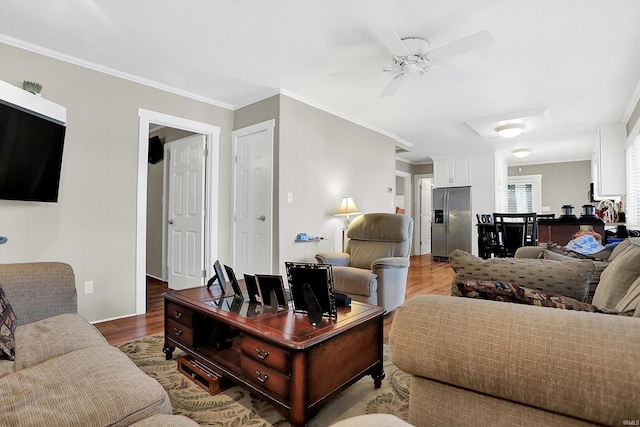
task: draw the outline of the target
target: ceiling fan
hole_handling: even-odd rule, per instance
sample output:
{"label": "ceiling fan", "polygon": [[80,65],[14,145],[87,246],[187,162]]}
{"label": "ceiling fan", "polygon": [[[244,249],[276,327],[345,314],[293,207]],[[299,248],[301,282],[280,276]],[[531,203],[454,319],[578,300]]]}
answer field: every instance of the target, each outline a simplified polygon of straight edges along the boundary
{"label": "ceiling fan", "polygon": [[[389,51],[393,58],[393,64],[382,68],[383,72],[396,74],[379,96],[384,97],[394,95],[404,79],[414,74],[425,75],[440,60],[462,54],[466,52],[494,44],[495,41],[489,32],[485,30],[460,39],[430,51],[430,45],[426,40],[418,38],[407,38],[401,39],[393,27],[386,26],[372,27],[373,32],[380,41]],[[340,76],[348,73],[332,73],[332,76]]]}

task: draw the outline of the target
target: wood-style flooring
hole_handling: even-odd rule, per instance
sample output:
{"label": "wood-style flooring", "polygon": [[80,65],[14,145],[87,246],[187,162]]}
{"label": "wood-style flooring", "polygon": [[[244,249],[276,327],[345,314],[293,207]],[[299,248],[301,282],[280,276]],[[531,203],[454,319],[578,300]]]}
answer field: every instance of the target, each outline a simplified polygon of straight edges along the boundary
{"label": "wood-style flooring", "polygon": [[[117,344],[145,336],[164,332],[163,301],[162,294],[167,288],[167,283],[148,277],[147,282],[147,314],[132,316],[115,320],[97,323],[93,325],[103,334],[110,344]],[[431,255],[412,256],[408,274],[406,294],[407,298],[420,294],[430,294],[449,295],[451,283],[454,273],[447,262],[433,262]],[[385,315],[384,339],[387,341],[394,314],[393,312]]]}

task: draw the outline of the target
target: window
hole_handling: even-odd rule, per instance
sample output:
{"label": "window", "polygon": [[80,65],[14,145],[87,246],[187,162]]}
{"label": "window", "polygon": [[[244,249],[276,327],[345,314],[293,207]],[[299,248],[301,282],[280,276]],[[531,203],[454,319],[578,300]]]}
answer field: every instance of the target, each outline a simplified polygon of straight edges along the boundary
{"label": "window", "polygon": [[530,175],[528,176],[514,176],[508,178],[507,191],[508,213],[517,213],[540,212],[541,208],[541,175]]}
{"label": "window", "polygon": [[638,136],[627,149],[626,154],[627,188],[627,193],[625,210],[628,227],[635,229],[640,226],[640,136]]}

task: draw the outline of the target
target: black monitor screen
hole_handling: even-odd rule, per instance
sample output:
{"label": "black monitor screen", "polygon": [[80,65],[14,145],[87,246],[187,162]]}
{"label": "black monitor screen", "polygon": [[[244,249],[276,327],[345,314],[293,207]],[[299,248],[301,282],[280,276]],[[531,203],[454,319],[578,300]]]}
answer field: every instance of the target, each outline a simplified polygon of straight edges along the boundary
{"label": "black monitor screen", "polygon": [[57,202],[58,196],[65,132],[65,125],[0,100],[0,199],[51,202]]}

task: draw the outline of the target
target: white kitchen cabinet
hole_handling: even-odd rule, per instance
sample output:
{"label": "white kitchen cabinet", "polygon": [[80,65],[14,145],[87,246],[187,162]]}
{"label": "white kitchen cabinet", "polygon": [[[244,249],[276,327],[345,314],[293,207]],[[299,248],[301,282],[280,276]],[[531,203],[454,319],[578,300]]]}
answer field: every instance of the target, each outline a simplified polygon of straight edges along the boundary
{"label": "white kitchen cabinet", "polygon": [[594,185],[594,199],[599,200],[605,198],[610,198],[626,194],[625,169],[626,171],[625,156],[625,129],[623,124],[615,124],[611,125],[603,126],[598,129],[592,157],[592,178]]}
{"label": "white kitchen cabinet", "polygon": [[435,187],[467,186],[470,183],[469,178],[469,158],[455,158],[453,159],[444,159],[434,161],[434,175]]}

